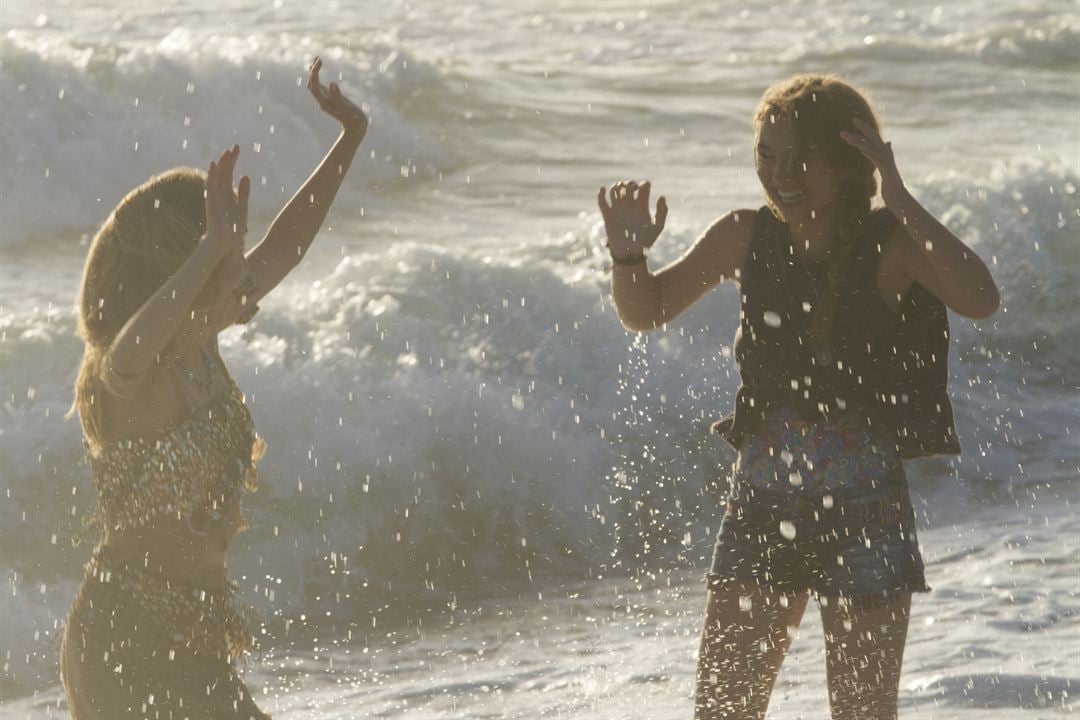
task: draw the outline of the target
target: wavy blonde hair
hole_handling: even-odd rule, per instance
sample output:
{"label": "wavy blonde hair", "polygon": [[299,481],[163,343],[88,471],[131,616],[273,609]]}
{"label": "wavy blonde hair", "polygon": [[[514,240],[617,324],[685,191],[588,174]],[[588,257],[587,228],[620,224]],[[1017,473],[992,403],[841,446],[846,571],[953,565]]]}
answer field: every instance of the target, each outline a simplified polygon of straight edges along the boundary
{"label": "wavy blonde hair", "polygon": [[78,302],[78,334],[86,345],[75,383],[73,404],[67,415],[78,414],[91,453],[96,455],[102,449],[102,362],[121,329],[146,301],[175,273],[196,247],[206,228],[204,192],[205,176],[194,168],[175,168],[152,178],[127,194],[107,218],[93,239],[84,268]]}
{"label": "wavy blonde hair", "polygon": [[[834,316],[843,284],[843,271],[871,215],[871,202],[877,191],[874,165],[859,151],[841,138],[840,131],[857,131],[853,123],[857,117],[878,131],[879,124],[866,95],[834,75],[800,74],[772,86],[766,90],[754,113],[755,146],[765,122],[771,117],[791,119],[798,155],[814,147],[841,177],[836,233],[830,254],[826,286],[814,309],[811,321],[811,337],[820,348],[831,344]],[[771,200],[766,200],[776,217],[783,217]]]}

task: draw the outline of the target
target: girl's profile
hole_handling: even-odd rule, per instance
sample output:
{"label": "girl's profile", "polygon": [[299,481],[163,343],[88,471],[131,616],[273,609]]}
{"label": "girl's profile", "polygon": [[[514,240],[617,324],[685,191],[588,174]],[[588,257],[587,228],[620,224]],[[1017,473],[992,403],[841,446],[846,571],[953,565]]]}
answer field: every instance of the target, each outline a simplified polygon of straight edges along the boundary
{"label": "girl's profile", "polygon": [[367,128],[368,118],[332,83],[328,88],[318,80],[322,62],[316,57],[309,70],[308,87],[320,108],[341,123],[341,135],[319,166],[277,216],[261,242],[245,253],[251,179],[245,176],[233,183],[240,147],[224,150],[204,173],[186,167],[170,170],[133,189],[108,217],[91,244],[80,291],[79,333],[86,347],[76,382],[74,408],[82,424],[98,502],[99,537],[65,627],[60,668],[72,716],[78,720],[156,717],[264,718],[233,665],[253,644],[254,619],[226,574],[226,554],[235,535],[247,527],[240,498],[258,487],[257,465],[267,445],[255,432],[251,416],[217,349],[218,332],[253,318],[259,300],[276,287],[304,255],[317,234]]}

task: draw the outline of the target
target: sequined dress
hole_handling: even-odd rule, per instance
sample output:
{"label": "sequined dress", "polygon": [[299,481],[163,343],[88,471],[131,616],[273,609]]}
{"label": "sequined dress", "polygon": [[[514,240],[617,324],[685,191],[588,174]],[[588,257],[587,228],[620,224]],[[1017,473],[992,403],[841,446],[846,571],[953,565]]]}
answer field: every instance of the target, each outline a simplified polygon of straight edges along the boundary
{"label": "sequined dress", "polygon": [[224,522],[243,523],[239,505],[242,494],[257,488],[256,464],[265,452],[265,444],[256,434],[242,395],[230,379],[226,396],[151,435],[111,442],[89,459],[97,493],[101,540],[87,565],[85,576],[68,618],[61,655],[61,670],[74,718],[268,718],[255,705],[234,667],[235,660],[252,646],[254,614],[240,601],[222,566],[219,576],[197,585],[177,581],[119,557],[110,548],[111,539],[169,517],[183,522],[191,533],[204,536]]}

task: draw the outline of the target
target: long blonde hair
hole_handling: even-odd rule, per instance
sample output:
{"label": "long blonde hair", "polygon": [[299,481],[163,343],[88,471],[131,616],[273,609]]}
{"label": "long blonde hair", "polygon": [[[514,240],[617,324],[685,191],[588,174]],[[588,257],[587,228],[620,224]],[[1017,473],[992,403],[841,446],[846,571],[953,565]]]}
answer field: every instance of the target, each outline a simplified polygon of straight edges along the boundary
{"label": "long blonde hair", "polygon": [[[832,245],[826,286],[814,309],[811,321],[811,337],[820,348],[831,344],[833,319],[843,284],[843,269],[852,255],[871,213],[871,201],[877,191],[874,165],[859,151],[840,138],[840,131],[855,131],[854,121],[857,117],[878,131],[879,124],[866,96],[834,75],[801,74],[767,88],[754,114],[755,145],[765,120],[771,116],[788,118],[792,121],[798,154],[813,146],[842,175],[837,220],[837,233]],[[769,201],[775,216],[782,217],[778,209]]]}
{"label": "long blonde hair", "polygon": [[143,304],[175,273],[195,248],[206,227],[203,174],[192,168],[175,168],[150,179],[127,194],[105,221],[93,239],[84,269],[78,303],[78,335],[84,340],[85,348],[75,384],[74,402],[67,415],[78,413],[90,453],[97,454],[102,446],[102,362],[118,333]]}

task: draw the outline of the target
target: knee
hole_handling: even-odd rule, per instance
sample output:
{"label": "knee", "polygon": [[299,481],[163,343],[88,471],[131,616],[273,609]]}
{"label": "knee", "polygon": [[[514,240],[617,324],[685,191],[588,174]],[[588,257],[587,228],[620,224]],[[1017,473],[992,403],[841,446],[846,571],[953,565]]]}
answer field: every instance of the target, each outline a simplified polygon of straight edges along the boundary
{"label": "knee", "polygon": [[893,720],[897,717],[898,691],[894,676],[890,673],[873,669],[867,664],[863,666],[849,666],[839,673],[834,666],[831,670],[828,684],[830,705],[833,720]]}
{"label": "knee", "polygon": [[896,720],[898,716],[896,696],[889,697],[885,694],[872,692],[862,693],[855,693],[830,690],[830,706],[832,720]]}

